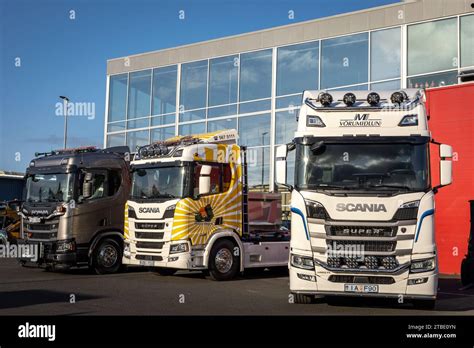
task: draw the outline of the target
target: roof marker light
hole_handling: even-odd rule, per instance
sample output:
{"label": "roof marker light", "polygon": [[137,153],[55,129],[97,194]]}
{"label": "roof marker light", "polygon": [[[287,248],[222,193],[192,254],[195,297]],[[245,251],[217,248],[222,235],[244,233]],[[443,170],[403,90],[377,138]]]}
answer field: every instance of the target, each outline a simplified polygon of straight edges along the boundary
{"label": "roof marker light", "polygon": [[375,92],[370,92],[367,97],[367,101],[371,106],[375,106],[379,104],[380,100],[380,96],[379,94]]}
{"label": "roof marker light", "polygon": [[349,107],[353,105],[356,101],[356,95],[350,92],[348,93],[346,93],[343,98],[343,102]]}
{"label": "roof marker light", "polygon": [[323,92],[319,94],[318,99],[322,105],[326,107],[330,106],[333,101],[331,94],[324,92]]}

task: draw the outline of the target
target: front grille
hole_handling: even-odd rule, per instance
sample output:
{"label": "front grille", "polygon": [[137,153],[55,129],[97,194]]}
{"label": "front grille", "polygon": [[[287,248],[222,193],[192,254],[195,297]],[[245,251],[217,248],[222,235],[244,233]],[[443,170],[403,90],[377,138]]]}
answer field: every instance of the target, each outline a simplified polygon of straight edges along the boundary
{"label": "front grille", "polygon": [[163,260],[162,256],[150,255],[136,255],[136,259],[138,260],[155,261],[161,261]]}
{"label": "front grille", "polygon": [[144,222],[146,223],[141,223],[135,222],[135,228],[138,229],[145,229],[156,230],[160,230],[164,229],[165,225],[164,223],[150,223]]}
{"label": "front grille", "polygon": [[357,270],[376,271],[380,270],[391,271],[395,270],[399,265],[397,259],[393,256],[377,256],[370,255],[366,256],[342,257],[335,256],[331,256],[327,258],[327,265],[329,268],[342,271],[347,270]]}
{"label": "front grille", "polygon": [[140,232],[136,231],[135,234],[136,238],[141,239],[163,239],[164,233],[165,232]]}
{"label": "front grille", "polygon": [[327,235],[332,236],[343,236],[366,237],[392,237],[396,236],[397,232],[397,226],[356,226],[334,225],[326,226],[326,231]]}
{"label": "front grille", "polygon": [[137,242],[136,247],[142,249],[160,249],[162,248],[164,243],[162,242]]}
{"label": "front grille", "polygon": [[341,250],[350,250],[364,252],[391,252],[395,251],[396,245],[396,241],[371,241],[349,240],[327,240],[328,247],[335,251]]}
{"label": "front grille", "polygon": [[51,230],[54,225],[52,224],[24,224],[24,227],[29,230],[38,231],[47,231]]}
{"label": "front grille", "polygon": [[45,233],[31,232],[27,232],[28,237],[29,239],[42,240],[56,239],[57,235],[57,233]]}
{"label": "front grille", "polygon": [[339,283],[350,283],[373,284],[383,284],[387,285],[395,283],[395,279],[393,277],[373,276],[364,277],[364,276],[339,275],[338,275],[332,275],[328,278],[330,282]]}

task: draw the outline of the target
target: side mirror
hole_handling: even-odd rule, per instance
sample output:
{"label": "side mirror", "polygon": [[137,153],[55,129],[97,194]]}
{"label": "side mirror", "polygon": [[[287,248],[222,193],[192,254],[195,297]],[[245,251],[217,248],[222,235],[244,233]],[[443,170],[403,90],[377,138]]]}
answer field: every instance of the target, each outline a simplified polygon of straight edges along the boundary
{"label": "side mirror", "polygon": [[277,185],[282,185],[286,186],[287,176],[287,154],[288,152],[287,145],[281,145],[276,148],[276,154],[275,177],[275,181]]}
{"label": "side mirror", "polygon": [[212,166],[207,165],[203,165],[201,168],[199,180],[199,195],[205,195],[210,193],[211,187],[211,180],[210,176],[212,168]]}
{"label": "side mirror", "polygon": [[93,176],[92,173],[86,173],[84,177],[82,192],[82,198],[85,199],[90,198],[92,195],[92,180]]}
{"label": "side mirror", "polygon": [[441,144],[439,149],[440,163],[440,186],[444,186],[452,184],[452,163],[451,158],[453,154],[451,145]]}

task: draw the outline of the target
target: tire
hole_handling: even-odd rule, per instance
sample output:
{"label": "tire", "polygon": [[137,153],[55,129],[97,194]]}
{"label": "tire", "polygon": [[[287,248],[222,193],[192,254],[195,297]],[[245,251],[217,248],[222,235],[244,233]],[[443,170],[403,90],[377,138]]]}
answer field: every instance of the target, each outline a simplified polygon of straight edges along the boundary
{"label": "tire", "polygon": [[160,276],[170,276],[174,275],[177,271],[177,269],[167,268],[161,268],[155,267],[157,268],[153,268],[152,271],[155,275]]}
{"label": "tire", "polygon": [[474,282],[474,262],[470,259],[465,258],[462,262],[461,267],[461,282],[463,286],[466,286]]}
{"label": "tire", "polygon": [[309,295],[294,293],[292,293],[295,305],[296,304],[309,304],[313,302],[313,296]]}
{"label": "tire", "polygon": [[429,300],[413,300],[412,302],[414,306],[416,309],[427,310],[433,310],[435,307],[436,300],[432,299],[427,299]]}
{"label": "tire", "polygon": [[97,274],[109,274],[118,272],[121,268],[122,262],[122,249],[117,241],[113,239],[109,238],[105,238],[99,242],[97,246],[93,251],[91,261],[91,267],[93,271]]}
{"label": "tire", "polygon": [[[227,239],[223,239],[216,241],[211,250],[209,258],[209,275],[212,280],[221,281],[230,280],[236,276],[240,269],[240,259],[241,251],[237,244]],[[235,248],[238,248],[239,253],[235,256]]]}

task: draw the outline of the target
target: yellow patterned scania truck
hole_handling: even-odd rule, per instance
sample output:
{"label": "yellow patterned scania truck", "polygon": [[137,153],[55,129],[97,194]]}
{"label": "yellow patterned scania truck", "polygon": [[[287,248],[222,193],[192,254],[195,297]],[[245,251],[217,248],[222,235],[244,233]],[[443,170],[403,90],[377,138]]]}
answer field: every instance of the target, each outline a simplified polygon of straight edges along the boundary
{"label": "yellow patterned scania truck", "polygon": [[287,266],[289,251],[289,231],[281,226],[281,203],[279,194],[248,191],[246,149],[237,144],[237,130],[224,130],[212,133],[175,137],[138,148],[136,156],[131,163],[132,177],[132,188],[130,197],[125,207],[125,218],[123,263],[129,265],[139,265],[153,268],[159,275],[172,275],[178,270],[197,270],[207,272],[213,280],[229,280],[247,268]]}

